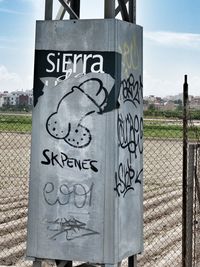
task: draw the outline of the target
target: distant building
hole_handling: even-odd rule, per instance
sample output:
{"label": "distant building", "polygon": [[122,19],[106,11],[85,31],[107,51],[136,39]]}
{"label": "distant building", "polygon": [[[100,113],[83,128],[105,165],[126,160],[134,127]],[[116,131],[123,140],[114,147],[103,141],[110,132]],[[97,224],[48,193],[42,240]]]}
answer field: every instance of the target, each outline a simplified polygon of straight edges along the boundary
{"label": "distant building", "polygon": [[8,91],[4,91],[3,93],[0,93],[0,107],[7,106],[32,106],[33,102],[33,94],[32,90],[27,90],[25,91],[14,91],[9,93]]}
{"label": "distant building", "polygon": [[171,111],[176,110],[177,106],[178,105],[173,102],[175,101],[168,101],[164,103],[162,110],[166,111],[169,110],[173,110]]}
{"label": "distant building", "polygon": [[198,97],[193,97],[190,101],[189,105],[191,109],[193,109],[200,110],[200,96],[196,96]]}

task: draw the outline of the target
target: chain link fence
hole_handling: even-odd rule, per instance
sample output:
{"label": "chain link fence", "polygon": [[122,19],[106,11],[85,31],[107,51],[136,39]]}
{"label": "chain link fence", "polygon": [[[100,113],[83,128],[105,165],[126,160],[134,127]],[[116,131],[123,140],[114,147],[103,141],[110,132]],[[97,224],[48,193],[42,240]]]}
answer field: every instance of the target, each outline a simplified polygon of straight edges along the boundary
{"label": "chain link fence", "polygon": [[[144,123],[144,233],[144,245],[145,249],[142,255],[138,255],[138,266],[150,267],[181,266],[182,258],[182,162],[183,155],[182,138],[183,127],[181,119],[167,119],[145,118]],[[23,114],[17,115],[5,114],[0,114],[0,266],[15,266],[22,267],[31,266],[31,262],[27,262],[24,258],[26,245],[26,232],[28,197],[28,185],[30,158],[31,128],[31,114]],[[199,266],[200,254],[200,216],[198,188],[197,183],[195,183],[194,222],[194,266]],[[198,166],[196,173],[196,179],[200,182],[200,153],[198,153],[196,159],[196,166]],[[189,133],[190,139],[196,142],[195,134],[199,131],[199,127],[191,127]]]}
{"label": "chain link fence", "polygon": [[144,132],[146,137],[144,143],[144,245],[145,249],[143,254],[138,258],[139,260],[138,266],[181,266],[181,260],[182,246],[181,242],[182,238],[182,159],[183,155],[182,142],[182,123],[180,120],[160,119],[146,119],[144,125]]}
{"label": "chain link fence", "polygon": [[19,114],[21,115],[5,114],[6,113],[0,115],[0,265],[10,266],[11,265],[26,266],[23,261],[26,244],[26,226],[27,220],[28,198],[28,184],[30,151],[31,115]]}

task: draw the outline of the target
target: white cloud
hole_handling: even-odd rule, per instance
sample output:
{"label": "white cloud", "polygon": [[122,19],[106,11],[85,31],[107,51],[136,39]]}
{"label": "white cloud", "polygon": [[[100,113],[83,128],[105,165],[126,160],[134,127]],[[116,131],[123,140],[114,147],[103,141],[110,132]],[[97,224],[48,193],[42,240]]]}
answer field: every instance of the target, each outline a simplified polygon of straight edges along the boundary
{"label": "white cloud", "polygon": [[16,79],[17,75],[16,73],[9,73],[6,67],[2,65],[0,65],[0,81],[7,80]]}
{"label": "white cloud", "polygon": [[188,33],[172,32],[160,31],[156,31],[154,32],[144,32],[144,38],[149,40],[160,45],[175,47],[187,48],[194,49],[200,49],[200,34]]}
{"label": "white cloud", "polygon": [[11,72],[9,72],[5,66],[1,65],[0,66],[0,91],[5,91],[3,90],[10,91],[14,90],[18,88],[22,88],[22,80],[17,73]]}
{"label": "white cloud", "polygon": [[33,85],[33,75],[27,73],[25,76],[25,74],[22,76],[17,73],[13,72],[10,72],[4,65],[0,65],[0,92],[4,91],[8,91],[10,92],[16,90],[27,89],[31,89]]}

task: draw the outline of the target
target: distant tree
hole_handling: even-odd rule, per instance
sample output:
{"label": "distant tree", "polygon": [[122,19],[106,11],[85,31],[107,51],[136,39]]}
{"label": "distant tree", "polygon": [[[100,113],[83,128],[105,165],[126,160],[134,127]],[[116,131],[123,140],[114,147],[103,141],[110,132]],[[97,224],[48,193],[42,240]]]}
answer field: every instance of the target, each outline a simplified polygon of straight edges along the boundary
{"label": "distant tree", "polygon": [[177,106],[176,110],[178,111],[182,111],[183,107],[182,100],[178,99],[179,100],[175,100],[174,103],[178,105]]}
{"label": "distant tree", "polygon": [[150,104],[148,108],[149,111],[155,111],[155,105],[154,104]]}

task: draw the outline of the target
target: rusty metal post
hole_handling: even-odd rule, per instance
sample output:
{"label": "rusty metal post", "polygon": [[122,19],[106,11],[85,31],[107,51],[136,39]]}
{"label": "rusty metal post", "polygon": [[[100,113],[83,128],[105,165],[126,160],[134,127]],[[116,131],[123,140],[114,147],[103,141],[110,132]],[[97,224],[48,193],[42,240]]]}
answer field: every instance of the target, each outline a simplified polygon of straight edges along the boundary
{"label": "rusty metal post", "polygon": [[195,178],[195,184],[197,197],[199,204],[200,207],[200,185],[199,181],[200,171],[200,159],[199,161],[200,157],[200,144],[197,145],[196,159],[196,163]]}
{"label": "rusty metal post", "polygon": [[186,234],[187,228],[186,230],[187,224],[186,216],[187,210],[187,166],[188,146],[188,90],[187,75],[184,76],[183,93],[183,161],[182,188],[182,237],[182,267],[186,267],[186,249],[187,244],[186,240],[187,236]]}
{"label": "rusty metal post", "polygon": [[187,225],[186,230],[186,240],[187,244],[186,249],[186,266],[188,267],[192,267],[193,246],[193,202],[194,184],[195,164],[194,162],[195,158],[195,151],[197,148],[197,146],[193,144],[191,144],[189,145],[188,156],[188,168],[187,187],[187,205],[186,221]]}

